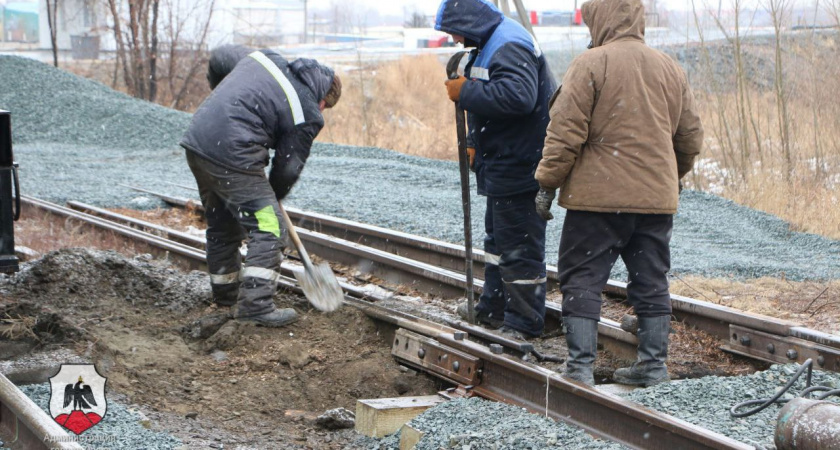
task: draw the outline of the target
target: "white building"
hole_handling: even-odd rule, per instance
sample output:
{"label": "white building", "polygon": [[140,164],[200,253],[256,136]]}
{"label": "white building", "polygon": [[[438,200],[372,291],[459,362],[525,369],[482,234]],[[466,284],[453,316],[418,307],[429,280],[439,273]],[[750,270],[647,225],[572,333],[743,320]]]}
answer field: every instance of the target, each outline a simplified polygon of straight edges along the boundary
{"label": "white building", "polygon": [[[159,13],[159,39],[163,47],[167,46],[174,32],[170,28],[170,23],[180,23],[182,28],[178,34],[178,41],[184,43],[198,43],[212,5],[212,15],[205,42],[207,47],[233,43],[251,45],[256,47],[294,44],[302,42],[304,34],[305,13],[304,0],[160,0]],[[98,48],[104,51],[116,51],[113,27],[113,16],[109,7],[109,0],[57,0],[58,7],[57,22],[57,45],[60,50],[68,50],[79,49],[80,45],[91,45],[98,40]],[[52,49],[47,16],[47,0],[39,0],[39,46],[43,49]],[[127,0],[113,0],[124,17],[121,27],[124,35],[129,32],[125,19],[128,15]]]}

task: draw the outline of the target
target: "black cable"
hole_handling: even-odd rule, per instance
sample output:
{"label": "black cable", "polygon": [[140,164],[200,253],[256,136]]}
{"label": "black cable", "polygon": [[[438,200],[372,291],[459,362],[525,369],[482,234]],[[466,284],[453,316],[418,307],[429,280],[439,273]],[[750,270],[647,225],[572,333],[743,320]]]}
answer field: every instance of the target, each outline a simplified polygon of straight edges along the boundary
{"label": "black cable", "polygon": [[[811,387],[813,364],[813,359],[807,359],[799,369],[782,389],[777,392],[772,398],[766,399],[751,400],[734,405],[730,410],[731,417],[740,418],[753,415],[763,410],[772,404],[776,403],[783,404],[790,400],[779,400],[783,395],[787,393],[800,377],[807,371],[806,387],[805,391],[809,391]],[[755,405],[761,405],[744,412],[736,412],[742,408],[749,407]]]}
{"label": "black cable", "polygon": [[815,398],[818,400],[824,400],[828,397],[833,396],[840,396],[840,389],[832,389],[834,390],[829,390],[824,394]]}
{"label": "black cable", "polygon": [[[840,396],[840,389],[835,389],[825,386],[811,386],[812,382],[813,363],[813,359],[807,359],[784,387],[771,398],[746,401],[733,406],[730,410],[730,416],[737,418],[746,417],[757,413],[774,403],[783,404],[787,403],[789,399],[780,400],[781,397],[789,391],[796,382],[807,369],[806,387],[799,395],[800,398],[807,398],[817,391],[822,393],[814,398],[821,401],[831,396]],[[736,412],[742,408],[749,407],[755,405],[761,405],[744,412]]]}

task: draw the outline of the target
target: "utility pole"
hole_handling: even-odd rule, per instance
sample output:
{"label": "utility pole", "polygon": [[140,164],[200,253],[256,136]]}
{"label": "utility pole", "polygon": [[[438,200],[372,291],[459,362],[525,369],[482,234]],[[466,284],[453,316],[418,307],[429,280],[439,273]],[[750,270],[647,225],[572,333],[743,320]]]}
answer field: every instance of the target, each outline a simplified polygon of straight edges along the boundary
{"label": "utility pole", "polygon": [[[526,29],[534,38],[536,41],[536,36],[533,29],[528,13],[523,4],[521,0],[513,0],[515,6],[517,10],[520,20],[522,24]],[[507,3],[507,0],[501,0],[506,3]]]}
{"label": "utility pole", "polygon": [[309,22],[308,13],[308,0],[303,0],[304,8],[304,29],[303,42],[304,44],[308,42],[308,20]]}
{"label": "utility pole", "polygon": [[[521,0],[513,0],[513,2],[517,11],[519,19],[523,27],[536,39],[536,38],[528,13]],[[510,12],[509,0],[492,0],[494,5],[500,9],[506,17]],[[575,0],[575,4],[577,5],[577,0]]]}

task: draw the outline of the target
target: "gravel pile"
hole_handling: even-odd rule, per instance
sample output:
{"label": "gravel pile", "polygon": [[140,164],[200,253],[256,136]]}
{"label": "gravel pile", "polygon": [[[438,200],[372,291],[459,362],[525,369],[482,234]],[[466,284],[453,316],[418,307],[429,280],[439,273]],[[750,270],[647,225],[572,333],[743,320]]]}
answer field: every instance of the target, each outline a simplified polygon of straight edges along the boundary
{"label": "gravel pile", "polygon": [[[9,57],[0,58],[0,77],[13,88],[0,90],[0,108],[12,109],[16,158],[21,164],[21,184],[23,193],[55,202],[79,200],[107,207],[131,207],[142,209],[164,206],[159,200],[118,185],[127,184],[185,197],[197,197],[195,192],[175,187],[169,183],[195,185],[178,142],[190,116],[111,92],[107,87],[57,70],[45,64]],[[462,241],[462,217],[457,163],[407,156],[389,150],[316,143],[301,180],[287,201],[296,207],[452,242]],[[840,278],[840,242],[813,235],[789,232],[789,225],[776,217],[740,206],[719,197],[687,190],[683,194],[672,241],[672,266],[674,273],[745,279],[766,276],[783,276],[792,280],[824,280]],[[549,223],[546,262],[556,264],[563,210],[554,206],[555,220]],[[473,229],[477,248],[482,246],[485,199],[473,194]],[[625,270],[620,262],[612,277],[624,280]],[[67,117],[67,110],[75,112],[78,118]]]}
{"label": "gravel pile", "polygon": [[[773,405],[752,416],[741,418],[731,418],[729,412],[731,406],[745,401],[770,398],[789,381],[800,366],[796,365],[774,365],[769,370],[748,376],[732,377],[710,377],[680,381],[635,391],[627,395],[628,399],[684,420],[704,427],[745,443],[759,447],[774,448],[773,438],[777,417],[780,407]],[[827,386],[833,389],[840,388],[840,374],[815,371],[811,385]],[[804,375],[784,398],[795,398],[805,386]],[[838,397],[832,397],[831,401],[839,401]]]}
{"label": "gravel pile", "polygon": [[[87,449],[112,449],[116,448],[127,449],[162,450],[170,450],[181,447],[181,442],[167,434],[154,431],[147,428],[148,421],[143,414],[109,398],[107,411],[102,421],[98,425],[91,428],[82,435],[82,439],[87,438],[80,443]],[[49,384],[40,384],[20,387],[22,391],[28,396],[49,415],[49,408],[50,388]]]}
{"label": "gravel pile", "polygon": [[[594,439],[581,429],[529,413],[523,409],[508,404],[491,402],[476,398],[446,402],[427,411],[411,421],[409,425],[426,434],[416,446],[417,450],[457,449],[462,450],[592,449],[621,449],[626,448],[615,443]],[[360,441],[359,445],[371,450],[399,449],[399,433],[385,438],[378,442],[374,440]]]}
{"label": "gravel pile", "polygon": [[150,255],[142,255],[129,259],[114,251],[99,251],[87,249],[68,249],[49,253],[30,264],[25,264],[17,275],[0,281],[0,293],[27,294],[45,297],[56,296],[68,297],[67,293],[88,292],[96,288],[97,295],[123,299],[132,306],[152,306],[178,313],[182,313],[205,303],[211,296],[207,273],[196,271],[185,274]]}
{"label": "gravel pile", "polygon": [[[580,429],[550,420],[538,415],[530,414],[514,406],[474,398],[444,403],[425,412],[408,423],[425,434],[417,447],[418,450],[456,449],[461,450],[474,449],[620,449],[625,447],[618,444],[594,439]],[[773,366],[767,371],[739,377],[711,377],[675,382],[645,389],[638,389],[624,396],[629,400],[711,430],[758,448],[774,448],[773,437],[779,406],[772,406],[753,416],[736,419],[730,417],[729,410],[732,406],[743,401],[770,397],[790,379],[799,366]],[[372,450],[399,449],[399,433],[380,439],[359,439],[359,446]],[[814,371],[813,385],[840,387],[840,375]],[[805,387],[803,378],[787,397],[796,396]]]}
{"label": "gravel pile", "polygon": [[115,91],[100,83],[82,78],[40,62],[24,58],[0,55],[0,78],[3,82],[3,87],[0,91],[0,108],[12,112],[13,137],[15,144],[32,142],[73,144],[137,150],[174,148],[191,118],[188,114],[136,99]]}

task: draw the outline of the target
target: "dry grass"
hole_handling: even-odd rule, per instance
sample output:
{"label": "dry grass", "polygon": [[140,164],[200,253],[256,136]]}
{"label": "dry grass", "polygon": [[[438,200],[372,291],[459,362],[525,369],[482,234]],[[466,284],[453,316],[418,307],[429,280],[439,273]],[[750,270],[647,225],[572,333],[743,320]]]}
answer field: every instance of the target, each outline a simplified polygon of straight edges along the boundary
{"label": "dry grass", "polygon": [[[788,86],[785,96],[788,110],[790,158],[784,153],[774,91],[765,83],[751,83],[746,95],[749,109],[747,149],[739,147],[736,95],[731,88],[734,83],[725,76],[718,76],[716,88],[700,83],[695,88],[707,135],[707,145],[695,171],[686,182],[689,187],[721,195],[738,203],[773,214],[791,223],[793,230],[815,233],[840,240],[840,104],[825,99],[825,93],[840,91],[840,77],[831,77],[840,65],[840,55],[825,50],[834,46],[809,47],[800,41],[798,45],[790,45],[785,62],[797,66],[786,71]],[[441,159],[456,160],[453,106],[446,97],[443,85],[443,65],[435,56],[411,57],[345,74],[345,94],[339,106],[326,114],[327,125],[319,139],[327,142],[388,148],[412,155]],[[749,50],[766,59],[768,51],[765,46]],[[816,60],[820,63],[801,67],[802,62]]]}
{"label": "dry grass", "polygon": [[695,276],[684,276],[673,281],[670,289],[672,293],[698,299],[741,310],[793,321],[824,332],[840,334],[840,281],[822,283],[812,282],[792,282],[782,279],[764,278],[743,282],[739,282],[723,279],[708,279]]}
{"label": "dry grass", "polygon": [[446,77],[444,65],[434,55],[414,57],[405,57],[398,61],[376,66],[367,66],[353,72],[341,74],[344,86],[342,98],[337,107],[325,113],[326,126],[319,136],[320,141],[354,145],[388,148],[407,154],[439,159],[457,159],[457,144],[453,103],[447,98],[444,83]]}
{"label": "dry grass", "polygon": [[84,225],[74,221],[66,220],[48,213],[25,211],[21,214],[21,220],[15,223],[15,245],[29,248],[41,254],[60,249],[69,248],[95,248],[101,250],[113,250],[128,255],[135,255],[144,252],[136,246],[115,235],[86,230]]}
{"label": "dry grass", "polygon": [[752,130],[751,145],[744,160],[739,147],[729,145],[726,127],[730,127],[730,136],[735,140],[735,94],[699,95],[701,113],[707,132],[707,146],[694,172],[686,183],[688,187],[715,193],[741,204],[776,215],[791,223],[792,230],[819,234],[840,240],[840,148],[837,144],[840,140],[840,105],[820,105],[818,123],[814,123],[814,105],[807,98],[793,97],[789,106],[792,124],[792,156],[789,163],[782,151],[772,98],[753,89],[751,96],[754,123],[759,137]]}

